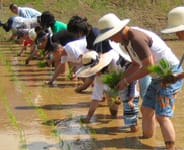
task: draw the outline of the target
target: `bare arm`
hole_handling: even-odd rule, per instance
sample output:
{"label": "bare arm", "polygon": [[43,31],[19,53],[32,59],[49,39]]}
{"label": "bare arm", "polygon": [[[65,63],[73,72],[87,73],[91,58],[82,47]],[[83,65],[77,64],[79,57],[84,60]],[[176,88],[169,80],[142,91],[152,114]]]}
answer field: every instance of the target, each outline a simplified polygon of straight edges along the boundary
{"label": "bare arm", "polygon": [[29,62],[33,57],[34,55],[35,57],[35,53],[36,54],[38,50],[36,45],[32,45],[32,51],[28,58],[26,60],[25,64],[29,64]]}
{"label": "bare arm", "polygon": [[65,69],[65,64],[61,63],[59,63],[56,68],[54,74],[51,79],[47,82],[45,83],[50,85],[54,84],[53,83],[62,72],[63,74],[65,70],[64,67]]}
{"label": "bare arm", "polygon": [[184,78],[184,72],[182,72],[180,73],[176,75],[175,75],[178,81],[179,80]]}
{"label": "bare arm", "polygon": [[124,89],[127,85],[133,81],[137,80],[143,77],[148,74],[149,74],[148,69],[147,71],[147,67],[154,64],[153,58],[151,54],[150,56],[149,56],[143,60],[142,61],[142,67],[139,67],[138,64],[134,63],[131,64],[125,73],[123,77],[118,84],[119,85],[117,85],[120,90]]}

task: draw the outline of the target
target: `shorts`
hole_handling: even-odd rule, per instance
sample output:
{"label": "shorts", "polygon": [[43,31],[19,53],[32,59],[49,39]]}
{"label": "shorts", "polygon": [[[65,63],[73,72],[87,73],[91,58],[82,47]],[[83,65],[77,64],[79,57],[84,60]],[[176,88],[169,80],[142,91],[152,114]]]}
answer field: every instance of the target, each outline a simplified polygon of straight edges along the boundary
{"label": "shorts", "polygon": [[137,97],[135,97],[133,102],[134,106],[134,110],[133,108],[132,110],[128,104],[128,100],[124,101],[123,102],[123,117],[125,126],[129,127],[127,126],[137,125],[138,115],[139,111],[139,107],[138,102],[139,104],[139,98]]}
{"label": "shorts", "polygon": [[[142,105],[145,107],[151,108],[155,110],[156,115],[171,117],[173,116],[174,112],[175,99],[175,95],[180,89],[181,91],[182,85],[182,80],[177,81],[177,82],[166,87],[162,87],[161,84],[161,80],[157,79],[152,79],[152,81],[148,88],[145,96],[144,97]],[[181,66],[178,70],[177,66],[176,66],[173,68],[173,72],[181,72],[182,70]]]}

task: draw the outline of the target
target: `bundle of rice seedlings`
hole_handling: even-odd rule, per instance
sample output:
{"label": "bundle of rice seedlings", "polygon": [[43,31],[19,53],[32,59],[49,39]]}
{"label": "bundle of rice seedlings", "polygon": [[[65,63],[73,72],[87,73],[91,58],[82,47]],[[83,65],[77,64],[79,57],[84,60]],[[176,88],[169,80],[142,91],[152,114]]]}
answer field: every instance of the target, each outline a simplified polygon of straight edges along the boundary
{"label": "bundle of rice seedlings", "polygon": [[115,103],[119,101],[118,91],[119,91],[117,87],[118,82],[120,81],[123,75],[123,71],[121,70],[115,71],[117,70],[111,70],[111,71],[107,73],[102,75],[102,82],[108,86],[109,88],[110,89],[106,92],[111,96],[112,96],[111,101]]}
{"label": "bundle of rice seedlings", "polygon": [[39,61],[37,64],[37,65],[39,68],[43,68],[48,66],[47,63],[48,62],[43,61]]}
{"label": "bundle of rice seedlings", "polygon": [[166,77],[171,75],[172,73],[172,68],[168,62],[167,60],[163,59],[161,59],[158,63],[152,66],[149,66],[147,67],[148,71],[149,71],[158,76],[162,79],[164,79]]}

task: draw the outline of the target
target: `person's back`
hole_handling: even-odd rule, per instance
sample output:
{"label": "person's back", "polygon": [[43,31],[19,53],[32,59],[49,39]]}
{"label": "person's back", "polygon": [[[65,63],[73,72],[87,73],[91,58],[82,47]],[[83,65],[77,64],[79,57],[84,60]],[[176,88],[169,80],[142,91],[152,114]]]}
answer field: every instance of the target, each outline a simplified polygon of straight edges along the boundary
{"label": "person's back", "polygon": [[63,30],[61,31],[56,33],[50,34],[52,33],[47,33],[43,31],[39,32],[37,36],[36,41],[37,45],[39,45],[38,48],[43,49],[46,51],[52,51],[53,49],[53,44],[55,43],[62,44],[60,45],[64,46],[69,42],[76,40],[75,35],[70,32],[66,31],[68,30]]}
{"label": "person's back", "polygon": [[159,36],[152,32],[148,30],[137,27],[130,27],[133,29],[143,32],[148,36],[151,37],[152,41],[152,44],[150,48],[152,53],[153,54],[155,63],[159,63],[157,62],[162,58],[163,58],[169,62],[170,64],[174,65],[178,64],[178,59],[173,52],[168,46]]}
{"label": "person's back", "polygon": [[59,21],[55,21],[53,25],[52,27],[51,25],[51,29],[53,33],[59,32],[60,31],[68,29],[67,28],[67,24],[66,24],[63,22]]}
{"label": "person's back", "polygon": [[70,20],[68,24],[68,30],[73,33],[77,35],[75,36],[78,36],[82,34],[84,36],[86,36],[87,44],[87,49],[92,50],[94,50],[98,52],[99,53],[104,53],[112,49],[110,45],[108,40],[104,40],[104,41],[94,45],[93,43],[96,38],[100,33],[100,30],[98,28],[94,27],[87,22],[87,18],[83,18],[79,16],[73,16]]}
{"label": "person's back", "polygon": [[26,7],[18,7],[19,11],[18,10],[18,15],[25,18],[33,18],[41,15],[42,14],[38,11],[32,8]]}
{"label": "person's back", "polygon": [[52,32],[55,33],[60,31],[68,29],[67,28],[67,24],[66,24],[63,22],[56,20],[54,14],[49,11],[44,11],[41,16],[41,23],[40,23],[41,25],[44,29],[49,28],[51,28]]}
{"label": "person's back", "polygon": [[70,62],[77,63],[79,62],[80,64],[80,60],[79,57],[83,54],[89,50],[86,47],[87,43],[86,42],[86,37],[83,37],[74,41],[72,41],[68,43],[64,46],[64,48],[67,54],[67,61]]}
{"label": "person's back", "polygon": [[62,31],[54,33],[55,34],[51,35],[49,41],[50,45],[52,45],[54,43],[58,43],[62,45],[63,46],[64,46],[68,43],[77,39],[75,38],[74,34],[71,33],[66,30],[62,30]]}
{"label": "person's back", "polygon": [[38,11],[32,8],[26,7],[20,7],[15,4],[10,4],[9,9],[15,14],[21,17],[26,18],[34,18],[41,15],[41,12]]}

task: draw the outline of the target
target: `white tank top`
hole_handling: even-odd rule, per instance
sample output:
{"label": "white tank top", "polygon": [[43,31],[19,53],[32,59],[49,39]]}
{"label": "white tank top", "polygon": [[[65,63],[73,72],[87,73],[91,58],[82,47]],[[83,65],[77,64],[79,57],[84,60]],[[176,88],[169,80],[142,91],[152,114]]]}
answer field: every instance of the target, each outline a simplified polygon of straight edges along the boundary
{"label": "white tank top", "polygon": [[168,61],[169,63],[170,64],[174,66],[175,65],[179,64],[179,61],[175,54],[172,52],[171,48],[169,48],[165,42],[157,35],[151,31],[146,30],[138,27],[130,27],[132,28],[143,32],[149,36],[152,40],[153,42],[151,48],[151,52],[153,56],[155,63],[159,63],[157,62],[162,58]]}

